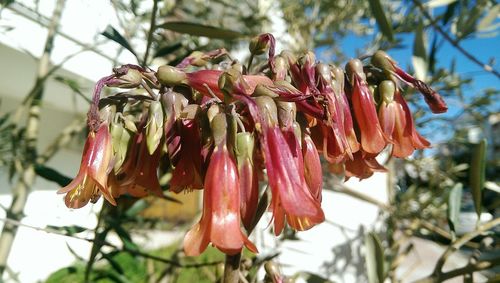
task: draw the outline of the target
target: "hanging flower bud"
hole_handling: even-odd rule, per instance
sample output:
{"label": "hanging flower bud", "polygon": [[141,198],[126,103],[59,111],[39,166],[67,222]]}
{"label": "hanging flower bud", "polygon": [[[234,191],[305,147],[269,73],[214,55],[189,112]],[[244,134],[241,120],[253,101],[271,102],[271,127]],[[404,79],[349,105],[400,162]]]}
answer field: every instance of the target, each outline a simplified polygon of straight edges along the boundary
{"label": "hanging flower bud", "polygon": [[385,71],[395,75],[401,80],[410,86],[419,90],[421,94],[423,94],[426,102],[430,108],[433,113],[443,113],[447,111],[447,106],[445,102],[441,96],[435,91],[430,87],[422,81],[415,78],[401,69],[393,59],[383,51],[377,51],[372,57],[372,64],[377,67]]}
{"label": "hanging flower bud", "polygon": [[121,123],[112,122],[111,127],[111,137],[114,159],[114,171],[119,172],[125,160],[129,146],[129,144],[131,137],[130,133],[125,129]]}
{"label": "hanging flower bud", "polygon": [[164,85],[168,86],[172,86],[179,85],[185,83],[187,83],[187,74],[175,67],[165,65],[159,67],[157,73],[156,71],[156,76],[159,82]]}
{"label": "hanging flower bud", "polygon": [[236,144],[235,151],[238,167],[240,188],[241,218],[244,226],[247,230],[250,229],[256,212],[258,201],[258,180],[257,171],[254,165],[254,139],[251,133],[245,132],[239,132],[236,137]]}
{"label": "hanging flower bud", "polygon": [[322,197],[322,189],[323,183],[321,163],[318,152],[314,143],[309,135],[304,134],[302,142],[302,151],[304,163],[304,174],[305,180],[310,190],[313,197],[321,203]]}
{"label": "hanging flower bud", "polygon": [[149,107],[148,118],[146,128],[146,133],[147,145],[149,153],[152,154],[156,151],[162,139],[164,130],[163,125],[164,120],[163,116],[163,112],[161,104],[159,101],[152,101]]}
{"label": "hanging flower bud", "polygon": [[123,75],[121,75],[117,76],[117,77],[107,81],[106,85],[111,87],[128,88],[135,88],[141,85],[142,79],[142,74],[139,70],[130,68],[129,67]]}

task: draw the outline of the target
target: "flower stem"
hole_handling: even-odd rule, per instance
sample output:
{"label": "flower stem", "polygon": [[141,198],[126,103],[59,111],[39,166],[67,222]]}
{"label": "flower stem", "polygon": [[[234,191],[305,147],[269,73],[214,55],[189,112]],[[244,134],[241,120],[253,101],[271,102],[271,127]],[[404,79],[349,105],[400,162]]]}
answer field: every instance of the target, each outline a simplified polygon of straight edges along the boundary
{"label": "flower stem", "polygon": [[241,257],[241,253],[239,253],[235,255],[226,255],[225,260],[224,274],[223,279],[223,283],[238,283],[239,281],[239,275],[240,271],[239,269]]}

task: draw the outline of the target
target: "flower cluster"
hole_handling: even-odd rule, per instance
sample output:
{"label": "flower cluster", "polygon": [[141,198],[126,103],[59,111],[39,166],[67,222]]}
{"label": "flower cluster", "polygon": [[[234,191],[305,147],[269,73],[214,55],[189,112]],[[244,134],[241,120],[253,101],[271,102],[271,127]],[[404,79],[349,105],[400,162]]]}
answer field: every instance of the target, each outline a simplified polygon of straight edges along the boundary
{"label": "flower cluster", "polygon": [[[113,74],[100,80],[95,87],[93,101],[88,115],[89,135],[85,145],[80,169],[76,178],[58,193],[65,193],[66,206],[77,209],[102,196],[112,204],[124,193],[138,198],[151,194],[163,197],[158,175],[165,173],[172,174],[167,189],[175,193],[203,189],[203,207],[201,219],[187,234],[183,242],[186,255],[199,255],[211,243],[226,254],[237,254],[244,246],[254,252],[258,251],[244,231],[250,232],[257,221],[259,195],[267,194],[267,187],[271,197],[269,209],[272,213],[274,233],[279,236],[286,225],[295,230],[306,230],[324,221],[321,199],[323,185],[321,155],[334,171],[342,170],[346,177],[366,178],[385,169],[375,158],[389,145],[392,156],[405,158],[416,150],[429,147],[429,142],[416,131],[411,113],[399,85],[403,83],[420,90],[433,113],[446,112],[446,105],[439,95],[428,86],[406,73],[383,51],[377,51],[366,63],[354,58],[343,68],[318,62],[312,52],[297,57],[286,50],[276,56],[273,35],[265,34],[252,39],[250,46],[251,57],[268,52],[268,60],[250,70],[235,61],[222,59],[229,56],[224,49],[193,53],[176,66],[161,66],[157,71],[129,64],[116,69]],[[114,94],[101,98],[101,91],[104,86],[120,89]],[[259,183],[267,183],[266,192],[259,191]]]}

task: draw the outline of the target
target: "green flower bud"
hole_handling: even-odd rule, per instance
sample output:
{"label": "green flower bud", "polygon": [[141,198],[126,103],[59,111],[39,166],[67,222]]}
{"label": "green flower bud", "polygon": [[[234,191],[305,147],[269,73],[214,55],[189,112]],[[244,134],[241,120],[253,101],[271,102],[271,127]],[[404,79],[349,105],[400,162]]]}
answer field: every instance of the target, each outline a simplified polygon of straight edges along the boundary
{"label": "green flower bud", "polygon": [[179,85],[187,82],[187,76],[185,73],[178,69],[174,67],[166,65],[162,66],[160,66],[156,74],[156,76],[159,81],[162,85],[171,86]]}
{"label": "green flower bud", "polygon": [[278,119],[277,108],[275,103],[273,99],[267,96],[260,96],[255,98],[255,101],[258,106],[260,111],[264,117],[268,120],[268,122],[275,125],[278,124]]}
{"label": "green flower bud", "polygon": [[252,38],[249,44],[249,49],[250,53],[256,55],[260,55],[265,53],[268,47],[268,41],[264,40],[263,41],[261,36],[257,36],[253,38]]}
{"label": "green flower bud", "polygon": [[215,115],[210,124],[212,130],[212,134],[214,139],[214,143],[217,145],[225,141],[227,136],[227,122],[225,113],[219,113]]}
{"label": "green flower bud", "polygon": [[132,115],[125,115],[127,116],[123,117],[123,121],[125,125],[125,128],[129,130],[134,133],[137,133],[137,129],[136,125],[134,121],[134,116]]}
{"label": "green flower bud", "polygon": [[395,92],[396,90],[396,88],[395,83],[389,80],[385,80],[381,82],[378,87],[379,94],[381,95],[382,99],[385,103],[390,103],[393,101]]}
{"label": "green flower bud", "polygon": [[385,71],[395,71],[395,69],[393,65],[393,60],[385,51],[379,50],[371,57],[371,63],[376,67]]}
{"label": "green flower bud", "polygon": [[235,151],[238,162],[238,164],[242,164],[242,160],[247,159],[253,160],[253,154],[255,142],[252,134],[248,132],[239,132],[236,136],[236,144]]}
{"label": "green flower bud", "polygon": [[146,133],[146,137],[148,152],[152,155],[155,151],[159,145],[163,135],[164,130],[163,129],[164,120],[163,117],[163,112],[161,104],[159,101],[152,101],[150,105],[149,109]]}
{"label": "green flower bud", "polygon": [[278,115],[280,127],[284,128],[291,127],[295,121],[296,117],[296,107],[295,103],[291,102],[278,101],[276,104],[278,111]]}
{"label": "green flower bud", "polygon": [[345,69],[349,79],[351,83],[354,82],[354,74],[357,74],[364,81],[366,80],[366,76],[363,70],[363,66],[362,62],[358,59],[351,59],[346,65]]}
{"label": "green flower bud", "polygon": [[267,87],[259,84],[260,85],[257,85],[252,95],[253,96],[255,97],[260,96],[266,96],[270,97],[275,98],[279,96],[278,94],[271,90]]}

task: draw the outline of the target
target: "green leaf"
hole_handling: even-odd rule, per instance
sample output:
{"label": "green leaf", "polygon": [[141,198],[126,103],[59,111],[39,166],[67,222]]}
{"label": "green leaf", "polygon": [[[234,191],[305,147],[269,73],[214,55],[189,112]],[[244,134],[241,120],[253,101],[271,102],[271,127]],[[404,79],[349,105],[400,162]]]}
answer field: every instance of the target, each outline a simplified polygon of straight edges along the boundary
{"label": "green leaf", "polygon": [[119,44],[123,47],[128,50],[137,58],[137,54],[129,43],[119,32],[110,25],[108,25],[104,31],[101,34],[111,40]]}
{"label": "green leaf", "polygon": [[370,8],[372,13],[376,20],[380,30],[385,37],[390,41],[394,41],[393,31],[392,27],[388,19],[385,14],[382,6],[379,0],[369,0]]}
{"label": "green leaf", "polygon": [[131,218],[138,215],[138,214],[146,208],[148,207],[148,202],[144,199],[140,199],[136,201],[125,213],[126,216]]}
{"label": "green leaf", "polygon": [[475,209],[479,219],[481,214],[482,206],[482,194],[484,186],[485,180],[485,168],[486,154],[487,142],[485,138],[479,142],[481,143],[473,145],[472,157],[470,171],[470,186],[474,203]]}
{"label": "green leaf", "polygon": [[102,255],[104,259],[106,259],[114,270],[120,274],[123,274],[124,272],[124,271],[119,262],[115,260],[113,254],[110,254],[102,252],[101,255]]}
{"label": "green leaf", "polygon": [[172,53],[183,47],[182,43],[178,43],[180,42],[161,47],[155,52],[153,57],[155,58],[157,57],[161,57]]}
{"label": "green leaf", "polygon": [[212,26],[204,25],[190,22],[174,21],[171,22],[167,22],[159,25],[158,27],[170,30],[175,32],[187,34],[197,36],[204,36],[209,38],[213,38],[230,40],[240,38],[246,36],[239,32],[227,29]]}
{"label": "green leaf", "polygon": [[417,79],[424,81],[428,70],[428,66],[427,53],[426,51],[427,47],[427,41],[424,29],[423,22],[420,20],[415,31],[415,35],[413,49],[412,61],[415,72]]}
{"label": "green leaf", "polygon": [[63,175],[57,171],[44,165],[38,165],[35,167],[35,171],[37,175],[49,181],[51,181],[56,183],[62,187],[67,186],[72,180],[72,179],[68,177]]}
{"label": "green leaf", "polygon": [[477,30],[480,31],[486,31],[490,29],[490,27],[495,20],[499,17],[500,13],[500,4],[496,4],[493,8],[491,8],[487,14],[480,20],[477,26]]}
{"label": "green leaf", "polygon": [[375,233],[371,232],[365,235],[365,249],[366,247],[365,256],[366,264],[368,279],[369,283],[382,283],[384,280],[384,254],[381,243],[378,237]]}
{"label": "green leaf", "polygon": [[455,232],[456,227],[456,223],[458,223],[458,218],[460,213],[461,205],[462,193],[462,189],[463,185],[461,183],[457,183],[451,190],[448,199],[448,208],[447,213],[448,223],[450,227],[451,230]]}

